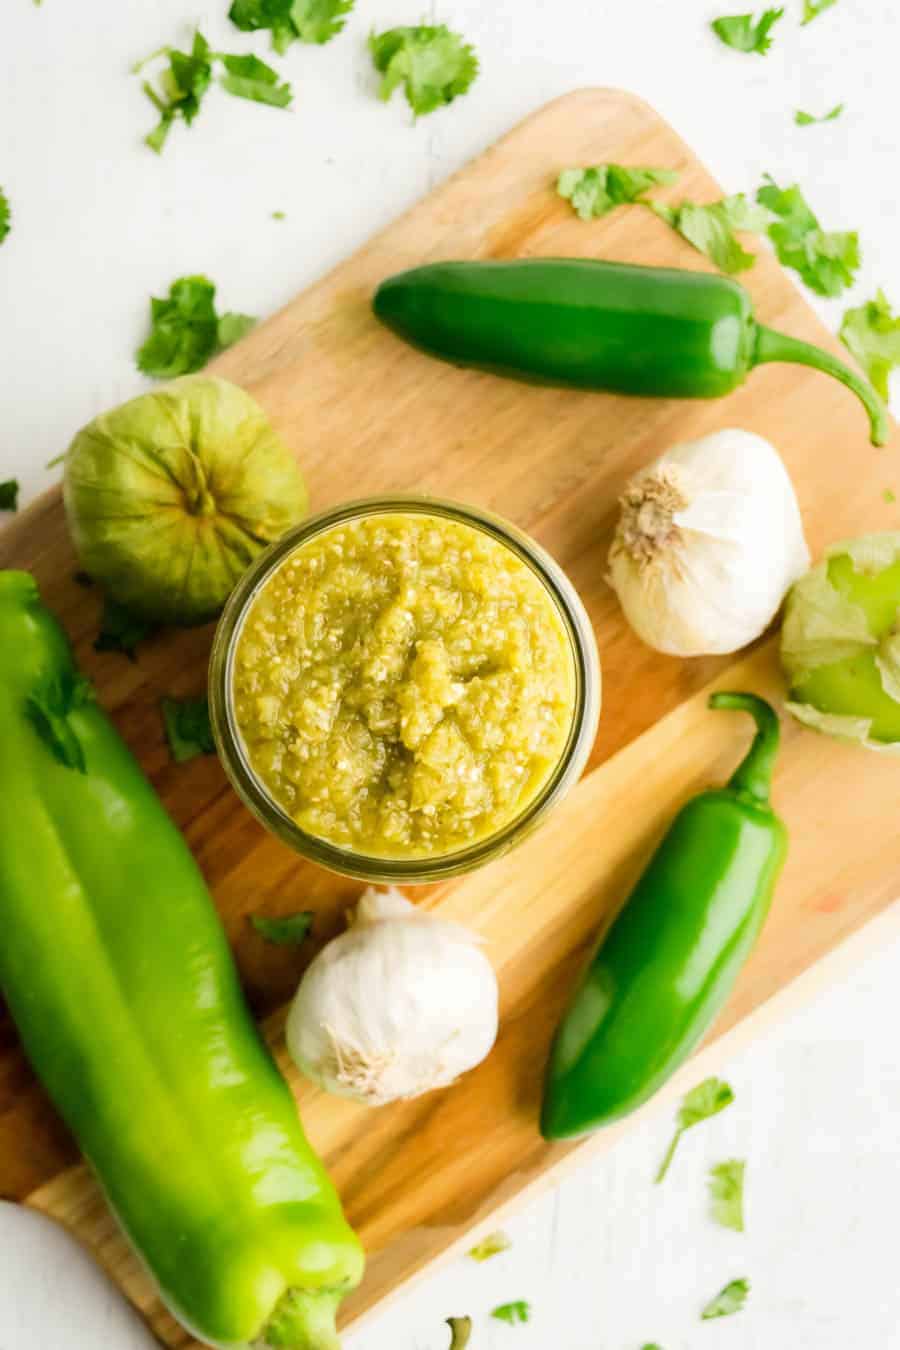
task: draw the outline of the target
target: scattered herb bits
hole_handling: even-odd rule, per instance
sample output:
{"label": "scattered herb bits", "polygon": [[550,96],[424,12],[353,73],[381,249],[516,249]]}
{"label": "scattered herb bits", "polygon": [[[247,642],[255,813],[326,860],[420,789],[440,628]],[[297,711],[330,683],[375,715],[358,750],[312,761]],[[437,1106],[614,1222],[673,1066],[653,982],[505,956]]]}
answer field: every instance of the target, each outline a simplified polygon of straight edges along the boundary
{"label": "scattered herb bits", "polygon": [[215,746],[210,723],[208,697],[200,696],[186,699],[162,698],[160,706],[167,740],[173,760],[178,763],[186,762],[196,757],[215,753]]}
{"label": "scattered herb bits", "polygon": [[884,400],[888,399],[888,382],[890,373],[900,365],[900,316],[895,316],[884,291],[879,289],[874,299],[845,312],[840,331],[841,340],[865,371],[874,387]]}
{"label": "scattered herb bits", "polygon": [[167,298],[151,298],[151,333],[136,355],[137,366],[146,375],[160,379],[169,379],[199,370],[217,353],[243,337],[257,321],[249,316],[230,312],[220,316],[215,307],[216,285],[203,275],[181,277],[172,283]]}
{"label": "scattered herb bits", "polygon": [[296,41],[312,44],[324,44],[341,32],[354,5],[354,0],[234,0],[228,15],[234,25],[243,31],[270,30],[273,48],[282,54]]}
{"label": "scattered herb bits", "polygon": [[757,22],[752,13],[721,17],[714,20],[711,25],[713,31],[722,43],[738,51],[763,55],[770,49],[772,41],[771,31],[784,14],[784,8],[765,10]]}
{"label": "scattered herb bits", "polygon": [[379,93],[382,100],[388,101],[398,87],[403,86],[408,103],[416,116],[428,114],[449,103],[468,90],[478,73],[478,61],[473,48],[460,35],[449,30],[445,25],[431,26],[422,25],[417,27],[398,27],[369,37],[369,46],[375,68],[382,76]]}
{"label": "scattered herb bits", "polygon": [[11,224],[11,211],[9,201],[4,191],[0,188],[0,245],[4,241],[10,232]]}
{"label": "scattered herb bits", "polygon": [[652,186],[669,185],[677,181],[678,174],[672,170],[641,167],[629,167],[616,164],[601,164],[590,167],[565,169],[557,179],[557,193],[570,202],[573,209],[582,220],[601,218],[617,206],[637,202]]}
{"label": "scattered herb bits", "polygon": [[838,1],[836,0],[804,0],[802,25],[806,25],[830,8]]}
{"label": "scattered herb bits", "polygon": [[220,58],[225,72],[220,81],[226,92],[232,95],[279,108],[285,108],[290,105],[293,96],[291,86],[280,82],[276,71],[254,55],[231,55],[223,54]]}
{"label": "scattered herb bits", "polygon": [[497,1231],[488,1235],[480,1242],[470,1249],[468,1255],[477,1262],[483,1262],[511,1248],[511,1241],[507,1235],[501,1231]]}
{"label": "scattered herb bits", "polygon": [[496,1306],[491,1313],[491,1317],[511,1325],[526,1323],[530,1320],[531,1311],[530,1304],[523,1299]]}
{"label": "scattered herb bits", "polygon": [[745,1305],[750,1289],[749,1281],[743,1277],[731,1281],[712,1299],[704,1307],[701,1314],[701,1320],[710,1320],[733,1315],[741,1310]]}
{"label": "scattered herb bits", "polygon": [[837,120],[845,110],[845,103],[840,103],[821,116],[816,116],[802,110],[796,110],[794,117],[794,121],[797,126],[802,127],[821,124]]}
{"label": "scattered herb bits", "polygon": [[890,489],[884,489],[882,496],[885,503],[890,504],[896,503],[897,499],[895,492]]}
{"label": "scattered herb bits", "polygon": [[709,1181],[710,1197],[710,1213],[715,1222],[737,1232],[744,1232],[744,1193],[745,1161],[733,1159],[715,1165],[711,1168]]}
{"label": "scattered herb bits", "polygon": [[0,483],[0,510],[11,512],[15,512],[18,507],[18,498],[20,487],[18,480],[10,479]]}
{"label": "scattered herb bits", "polygon": [[42,684],[27,697],[26,704],[28,714],[37,731],[61,764],[83,774],[87,772],[84,750],[75,728],[70,721],[71,714],[94,699],[93,688],[87,679],[73,670],[64,670],[61,674],[47,675]]}
{"label": "scattered herb bits", "polygon": [[681,1138],[685,1131],[719,1113],[734,1101],[734,1092],[727,1083],[714,1077],[710,1077],[686,1094],[683,1099],[676,1118],[676,1130],[655,1178],[658,1185],[666,1176]]}
{"label": "scattered herb bits", "polygon": [[708,205],[685,202],[673,207],[654,202],[652,208],[656,214],[680,234],[700,252],[711,259],[722,271],[732,274],[748,270],[755,261],[755,255],[745,250],[735,235],[735,231],[759,232],[765,229],[768,219],[767,213],[749,200],[744,194],[736,194]]}
{"label": "scattered herb bits", "polygon": [[768,233],[781,263],[794,270],[813,291],[824,296],[838,296],[853,283],[860,263],[859,239],[856,232],[825,232],[797,185],[782,190],[769,175],[757,194],[757,202],[779,219],[768,225]]}
{"label": "scattered herb bits", "polygon": [[112,651],[123,652],[131,661],[136,661],[136,648],[143,641],[154,635],[158,630],[158,625],[134,615],[116,601],[106,596],[101,621],[100,631],[93,645],[96,652]]}
{"label": "scattered herb bits", "polygon": [[254,929],[267,941],[275,945],[288,946],[296,946],[302,944],[309,934],[314,916],[310,910],[289,915],[273,918],[255,915],[251,916],[251,923]]}

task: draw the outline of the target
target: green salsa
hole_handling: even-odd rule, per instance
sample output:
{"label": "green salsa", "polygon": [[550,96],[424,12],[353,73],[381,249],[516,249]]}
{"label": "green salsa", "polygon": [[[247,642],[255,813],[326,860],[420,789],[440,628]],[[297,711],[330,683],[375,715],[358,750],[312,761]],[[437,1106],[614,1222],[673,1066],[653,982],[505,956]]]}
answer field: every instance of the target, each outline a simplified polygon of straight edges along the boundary
{"label": "green salsa", "polygon": [[237,638],[233,668],[234,712],[249,765],[275,802],[306,832],[342,848],[384,858],[438,858],[502,831],[534,799],[558,765],[569,740],[575,705],[575,664],[568,631],[547,585],[511,548],[482,529],[436,515],[394,512],[366,515],[329,528],[298,546],[263,583],[244,619]]}

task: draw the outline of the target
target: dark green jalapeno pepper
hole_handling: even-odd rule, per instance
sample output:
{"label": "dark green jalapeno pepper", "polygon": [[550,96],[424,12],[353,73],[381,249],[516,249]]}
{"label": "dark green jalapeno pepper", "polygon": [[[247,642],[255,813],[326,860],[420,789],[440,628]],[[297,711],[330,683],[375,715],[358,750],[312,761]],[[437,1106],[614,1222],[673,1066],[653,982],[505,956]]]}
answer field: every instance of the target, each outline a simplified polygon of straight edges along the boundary
{"label": "dark green jalapeno pepper", "polygon": [[779,740],[779,721],[768,703],[752,694],[721,692],[710,697],[711,708],[744,710],[756,720],[757,732],[750,751],[725,788],[708,790],[692,798],[679,812],[638,883],[602,941],[557,1031],[547,1072],[541,1121],[544,1138],[556,1140],[583,1134],[627,1114],[648,1100],[695,1048],[724,1003],[762,928],[787,850],[787,830],[769,804],[770,779]]}
{"label": "dark green jalapeno pepper", "polygon": [[402,338],[430,354],[455,363],[534,382],[657,397],[722,397],[739,387],[754,367],[765,362],[792,362],[816,368],[841,381],[860,398],[870,418],[872,443],[882,445],[888,437],[887,411],[871,385],[827,351],[757,324],[748,291],[725,276],[688,270],[654,268],[588,259],[532,259],[510,262],[452,261],[423,266],[391,277],[378,286],[373,303],[375,315]]}
{"label": "dark green jalapeno pepper", "polygon": [[305,1139],[291,1093],[257,1032],[243,998],[228,943],[197,865],[147,780],[77,672],[65,635],[40,600],[34,580],[25,572],[0,571],[0,985],[33,1066],[83,1150],[121,1223],[176,1316],[205,1344],[295,1350],[338,1350],[334,1313],[343,1295],[360,1281],[364,1257],[323,1167]]}

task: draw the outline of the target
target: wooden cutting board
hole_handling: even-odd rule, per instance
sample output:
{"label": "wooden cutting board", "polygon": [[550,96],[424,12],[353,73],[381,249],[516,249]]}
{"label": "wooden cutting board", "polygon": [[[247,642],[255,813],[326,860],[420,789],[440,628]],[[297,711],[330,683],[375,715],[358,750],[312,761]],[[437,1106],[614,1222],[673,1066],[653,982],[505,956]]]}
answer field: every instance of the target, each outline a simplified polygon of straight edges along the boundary
{"label": "wooden cutting board", "polygon": [[[721,192],[683,142],[639,99],[614,91],[584,90],[545,107],[214,364],[260,399],[304,467],[316,509],[344,498],[395,489],[429,491],[494,508],[534,534],[569,571],[594,622],[604,667],[604,712],[588,775],[541,831],[511,856],[456,884],[415,892],[422,905],[465,921],[483,934],[502,983],[502,1028],[494,1054],[458,1086],[417,1101],[372,1111],[327,1097],[290,1075],[309,1134],[327,1162],[370,1255],[367,1278],[346,1309],[350,1321],[436,1259],[470,1241],[505,1206],[558,1175],[563,1164],[612,1143],[628,1122],[579,1145],[547,1146],[535,1126],[547,1040],[601,917],[621,901],[675,810],[690,793],[730,774],[750,734],[742,720],[705,711],[709,686],[749,687],[780,701],[782,692],[771,638],[743,659],[674,660],[649,651],[629,630],[603,577],[618,496],[627,477],[670,444],[736,425],[768,436],[781,451],[794,478],[814,554],[839,537],[898,525],[898,509],[883,501],[884,488],[899,484],[897,449],[872,450],[862,409],[836,382],[798,367],[765,367],[727,401],[681,404],[532,388],[439,364],[403,346],[372,319],[368,301],[378,280],[401,268],[439,258],[579,255],[700,268],[706,262],[649,212],[629,207],[585,225],[552,190],[560,167],[608,160],[678,169],[681,180],[668,199],[714,200]],[[360,886],[307,865],[260,828],[235,797],[214,757],[174,766],[165,747],[157,700],[202,691],[211,630],[167,633],[140,648],[137,661],[93,652],[100,598],[76,585],[59,492],[51,492],[0,534],[0,566],[30,567],[73,638],[79,660],[186,836],[213,888],[249,996],[284,1067],[281,1012],[310,956],[335,933]],[[763,938],[701,1058],[668,1086],[663,1101],[725,1054],[739,1031],[758,1025],[761,1009],[891,902],[900,890],[900,766],[816,736],[787,721],[775,792],[793,837],[789,862]],[[194,1345],[165,1313],[22,1057],[9,1019],[0,1022],[0,1192],[58,1218],[92,1248],[169,1347]],[[762,321],[839,351],[767,249],[746,277]],[[288,913],[300,907],[316,910],[315,940],[300,952],[269,946],[251,929],[247,915]]]}

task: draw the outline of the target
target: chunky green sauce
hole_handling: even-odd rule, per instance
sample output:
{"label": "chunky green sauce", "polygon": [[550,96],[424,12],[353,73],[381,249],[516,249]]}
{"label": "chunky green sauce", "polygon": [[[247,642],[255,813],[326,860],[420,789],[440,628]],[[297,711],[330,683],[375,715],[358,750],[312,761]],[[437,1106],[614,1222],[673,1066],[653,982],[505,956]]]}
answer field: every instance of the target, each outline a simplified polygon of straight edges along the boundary
{"label": "chunky green sauce", "polygon": [[575,704],[575,665],[566,628],[544,583],[510,548],[481,529],[441,517],[412,512],[370,515],[335,526],[296,548],[265,583],[244,620],[236,645],[233,681],[235,714],[251,767],[276,802],[308,833],[355,852],[391,858],[436,857],[470,845],[501,830],[535,797],[556,767],[568,741]]}

